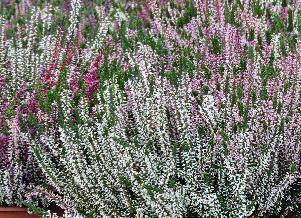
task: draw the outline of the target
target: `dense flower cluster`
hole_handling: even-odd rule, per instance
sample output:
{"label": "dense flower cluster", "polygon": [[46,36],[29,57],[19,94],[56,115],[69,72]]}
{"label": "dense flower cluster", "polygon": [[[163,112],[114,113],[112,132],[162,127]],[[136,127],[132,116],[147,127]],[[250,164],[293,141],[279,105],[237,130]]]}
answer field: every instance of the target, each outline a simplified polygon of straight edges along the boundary
{"label": "dense flower cluster", "polygon": [[[7,3],[2,6],[0,49],[0,200],[10,204],[49,202],[54,201],[66,211],[66,217],[253,217],[276,215],[297,209],[300,196],[297,189],[300,185],[301,125],[301,5],[300,1],[227,0],[145,1],[89,1],[81,0],[59,1],[37,1],[33,3],[24,0]],[[44,217],[57,217],[45,211]]]}

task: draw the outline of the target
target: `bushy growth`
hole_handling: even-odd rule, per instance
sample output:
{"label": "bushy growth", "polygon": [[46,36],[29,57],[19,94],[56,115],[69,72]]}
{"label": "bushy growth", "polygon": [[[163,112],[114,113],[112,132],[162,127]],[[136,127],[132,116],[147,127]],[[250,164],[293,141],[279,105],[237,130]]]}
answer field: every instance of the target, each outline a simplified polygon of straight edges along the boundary
{"label": "bushy growth", "polygon": [[[301,2],[277,1],[210,0],[164,1],[96,1],[73,0],[69,1],[37,1],[32,9],[19,10],[26,2],[18,3],[17,12],[5,12],[2,18],[2,35],[0,49],[1,70],[0,79],[0,120],[1,188],[0,197],[10,199],[11,192],[30,202],[34,199],[53,201],[66,210],[66,216],[103,217],[253,217],[277,215],[297,208],[299,199],[298,186],[300,182],[301,112],[301,73],[300,69],[301,41]],[[15,187],[12,179],[22,184]],[[34,189],[27,189],[33,185],[39,185]],[[25,24],[18,19],[26,19]]]}

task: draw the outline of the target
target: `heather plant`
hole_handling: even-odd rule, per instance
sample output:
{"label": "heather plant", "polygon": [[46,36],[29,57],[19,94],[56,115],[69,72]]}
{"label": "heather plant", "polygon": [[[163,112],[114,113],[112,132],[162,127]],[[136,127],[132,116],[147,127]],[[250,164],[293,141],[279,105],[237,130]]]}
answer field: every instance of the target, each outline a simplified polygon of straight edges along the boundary
{"label": "heather plant", "polygon": [[[2,11],[1,24],[1,41],[0,50],[1,67],[0,82],[1,86],[0,91],[1,114],[0,119],[0,205],[24,205],[31,208],[38,206],[47,206],[52,199],[50,194],[57,191],[48,185],[38,166],[30,147],[29,138],[35,138],[37,134],[57,125],[52,117],[51,104],[55,100],[60,89],[64,87],[63,80],[67,75],[70,82],[69,88],[73,91],[75,99],[77,95],[77,83],[79,78],[85,88],[85,96],[90,99],[97,86],[96,75],[96,68],[103,55],[97,53],[102,48],[105,35],[109,27],[109,17],[104,17],[105,11],[104,7],[94,7],[99,3],[93,4],[92,8],[95,13],[92,17],[88,15],[79,20],[80,15],[87,13],[81,7],[82,1],[71,1],[64,6],[51,2],[43,1],[31,3],[27,1],[10,2],[10,4],[0,5]],[[83,32],[85,27],[94,16],[95,30]],[[11,7],[15,8],[14,13],[8,14],[4,11]],[[91,37],[92,32],[97,33],[95,37]],[[80,74],[81,69],[85,70],[84,75]],[[98,19],[103,20],[98,24]],[[66,21],[66,15],[70,16]],[[85,48],[88,43],[89,49]]]}
{"label": "heather plant", "polygon": [[[26,202],[36,203],[34,202],[46,203],[42,197],[37,200],[38,195],[32,193],[36,185],[47,186],[44,178],[29,148],[30,145],[28,140],[29,136],[34,137],[36,133],[41,127],[37,122],[37,116],[43,120],[42,114],[38,110],[39,99],[45,95],[46,90],[49,86],[49,75],[45,75],[46,68],[52,68],[56,61],[57,52],[53,52],[51,46],[54,47],[54,39],[60,35],[59,30],[55,33],[51,32],[51,5],[48,5],[44,8],[40,10],[34,7],[29,7],[28,2],[24,1],[17,2],[13,1],[1,8],[2,11],[0,33],[1,37],[0,42],[0,57],[1,61],[0,72],[0,97],[1,109],[0,124],[0,205],[22,205]],[[15,8],[13,14],[8,14],[4,11],[8,8]],[[41,94],[39,87],[42,82],[46,82]],[[51,55],[55,56],[51,60]]]}
{"label": "heather plant", "polygon": [[[297,9],[300,2],[286,3],[252,1],[178,1],[160,2],[152,1],[140,4],[134,2],[113,5],[114,10],[100,13],[103,19],[94,42],[85,48],[82,61],[73,54],[70,58],[70,67],[62,66],[63,77],[52,82],[45,100],[49,113],[42,112],[48,120],[45,131],[39,132],[31,142],[37,161],[50,182],[60,194],[59,203],[65,208],[88,217],[114,216],[119,217],[243,217],[279,214],[285,209],[293,210],[299,194],[291,191],[300,179],[300,124],[301,119],[300,64],[300,14]],[[73,62],[86,66],[81,72],[74,67]],[[79,26],[71,20],[70,29]]]}
{"label": "heather plant", "polygon": [[[66,210],[66,217],[232,217],[269,216],[296,209],[300,194],[293,189],[300,183],[301,103],[301,74],[299,69],[301,45],[301,14],[299,1],[188,0],[184,1],[88,1],[82,0],[28,1],[0,1],[1,20],[0,63],[0,202],[8,204],[25,204],[35,209],[37,199],[45,203],[53,201]],[[37,210],[39,214],[46,217],[57,216]]]}

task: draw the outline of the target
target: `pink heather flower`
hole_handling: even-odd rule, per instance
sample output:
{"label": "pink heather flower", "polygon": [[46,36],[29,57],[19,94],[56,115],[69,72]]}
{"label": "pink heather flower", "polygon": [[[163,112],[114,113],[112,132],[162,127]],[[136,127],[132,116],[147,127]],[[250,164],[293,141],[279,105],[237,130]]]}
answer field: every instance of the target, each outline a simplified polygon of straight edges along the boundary
{"label": "pink heather flower", "polygon": [[35,94],[31,94],[30,98],[27,100],[26,104],[27,108],[27,112],[37,113],[38,111],[38,105]]}
{"label": "pink heather flower", "polygon": [[92,96],[92,94],[96,92],[98,87],[99,81],[97,75],[97,68],[95,67],[91,69],[90,69],[88,73],[84,75],[83,79],[84,79],[86,87],[86,96],[90,101]]}
{"label": "pink heather flower", "polygon": [[73,94],[74,93],[78,90],[78,77],[79,79],[78,75],[79,75],[77,71],[76,70],[75,68],[70,75],[69,80],[69,87]]}
{"label": "pink heather flower", "polygon": [[90,101],[92,96],[96,91],[97,91],[99,82],[99,79],[97,75],[97,70],[100,64],[103,59],[103,54],[102,52],[94,59],[95,60],[91,63],[90,68],[86,74],[84,74],[83,78],[85,82],[86,88],[86,96]]}
{"label": "pink heather flower", "polygon": [[287,7],[281,7],[280,12],[280,17],[283,23],[286,23],[287,15],[287,11],[288,13]]}
{"label": "pink heather flower", "polygon": [[64,2],[63,6],[64,10],[69,11],[71,10],[71,0],[64,0]]}

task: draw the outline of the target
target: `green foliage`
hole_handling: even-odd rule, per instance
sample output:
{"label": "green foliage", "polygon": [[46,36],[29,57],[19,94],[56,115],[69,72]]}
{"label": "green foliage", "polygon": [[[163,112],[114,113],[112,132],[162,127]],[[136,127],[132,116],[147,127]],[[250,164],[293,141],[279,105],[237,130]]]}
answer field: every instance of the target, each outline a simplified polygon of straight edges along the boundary
{"label": "green foliage", "polygon": [[51,0],[51,4],[55,7],[59,6],[60,5],[63,3],[63,0]]}
{"label": "green foliage", "polygon": [[253,62],[254,60],[254,51],[252,47],[248,47],[248,52],[247,50],[248,54],[248,58]]}
{"label": "green foliage", "polygon": [[227,93],[228,95],[230,93],[230,89],[229,78],[230,80],[229,76],[227,76],[225,82],[224,89],[224,93],[227,97]]}
{"label": "green foliage", "polygon": [[248,33],[248,41],[253,41],[255,38],[255,33],[254,28],[250,27]]}
{"label": "green foliage", "polygon": [[291,35],[288,39],[288,46],[290,51],[292,52],[296,52],[297,37],[297,35]]}
{"label": "green foliage", "polygon": [[261,95],[260,95],[262,100],[267,100],[268,98],[268,94],[266,84],[263,84],[262,87],[261,91]]}
{"label": "green foliage", "polygon": [[285,29],[285,27],[279,15],[280,14],[274,13],[273,20],[272,28],[273,32],[283,32]]}
{"label": "green foliage", "polygon": [[207,81],[211,79],[212,73],[210,69],[205,65],[203,63],[202,68],[203,72],[204,70],[204,76]]}
{"label": "green foliage", "polygon": [[43,26],[42,22],[38,22],[36,27],[36,31],[38,39],[41,39],[43,36]]}
{"label": "green foliage", "polygon": [[283,37],[280,37],[279,39],[280,49],[282,56],[286,56],[287,54],[285,41]]}
{"label": "green foliage", "polygon": [[236,104],[237,100],[237,95],[235,91],[232,91],[231,100],[231,104],[232,106]]}
{"label": "green foliage", "polygon": [[245,57],[242,57],[240,61],[240,71],[242,71],[246,70],[247,66],[247,61]]}
{"label": "green foliage", "polygon": [[29,128],[34,128],[37,124],[37,120],[35,116],[31,111],[27,116],[27,123]]}
{"label": "green foliage", "polygon": [[262,55],[262,39],[260,34],[258,34],[257,37],[257,42],[255,48],[256,52],[261,55]]}
{"label": "green foliage", "polygon": [[237,27],[240,25],[238,21],[236,20],[235,16],[238,8],[238,4],[236,3],[232,4],[232,6],[230,10],[227,2],[228,1],[225,1],[224,8],[224,10],[225,22]]}
{"label": "green foliage", "polygon": [[203,179],[205,184],[209,185],[210,183],[210,175],[209,174],[205,172],[203,175]]}
{"label": "green foliage", "polygon": [[192,94],[195,98],[196,97],[199,95],[199,91],[197,90],[192,90]]}
{"label": "green foliage", "polygon": [[267,144],[261,144],[260,147],[261,151],[265,154],[267,153],[269,148]]}
{"label": "green foliage", "polygon": [[85,24],[84,28],[83,29],[83,35],[86,39],[89,38],[89,37],[91,33],[91,28],[89,24]]}
{"label": "green foliage", "polygon": [[273,31],[271,29],[267,29],[269,30],[266,30],[265,35],[266,40],[269,45],[271,43]]}
{"label": "green foliage", "polygon": [[259,17],[261,17],[262,16],[264,12],[263,8],[261,8],[261,1],[259,0],[251,0],[252,9],[254,16]]}
{"label": "green foliage", "polygon": [[[273,63],[271,60],[270,63],[267,64],[262,66],[261,73],[260,75],[264,82],[271,78],[275,77],[277,74],[277,70],[274,68]],[[272,52],[272,56],[273,58],[273,54]]]}
{"label": "green foliage", "polygon": [[301,35],[301,9],[299,9],[297,13],[297,20],[296,24],[297,26],[297,30],[299,34],[300,37]]}
{"label": "green foliage", "polygon": [[288,32],[292,32],[293,30],[293,24],[294,26],[293,21],[293,12],[292,8],[288,8],[288,17],[287,26],[287,30]]}
{"label": "green foliage", "polygon": [[204,85],[203,87],[202,85],[202,90],[205,95],[209,93],[209,89],[210,90],[208,86]]}
{"label": "green foliage", "polygon": [[181,78],[181,76],[179,72],[177,70],[173,69],[172,71],[165,73],[165,77],[169,80],[174,87],[178,87],[180,78]]}
{"label": "green foliage", "polygon": [[155,200],[155,197],[156,193],[162,193],[163,191],[160,187],[153,185],[149,184],[145,184],[144,187],[147,191],[148,195],[152,198],[151,199]]}
{"label": "green foliage", "polygon": [[219,39],[217,35],[213,35],[211,39],[211,52],[216,55],[221,53],[222,47],[222,46]]}
{"label": "green foliage", "polygon": [[131,188],[131,183],[130,179],[124,176],[120,176],[119,179],[121,185],[125,188]]}
{"label": "green foliage", "polygon": [[7,118],[9,119],[13,117],[15,112],[14,113],[15,106],[15,102],[14,101],[10,103],[7,109],[6,114]]}
{"label": "green foliage", "polygon": [[293,175],[296,171],[297,173],[298,168],[296,164],[292,163],[290,167],[290,171]]}
{"label": "green foliage", "polygon": [[218,71],[221,76],[225,75],[224,74],[225,69],[224,65],[220,65],[218,68]]}
{"label": "green foliage", "polygon": [[52,104],[54,101],[56,96],[55,95],[54,91],[51,91],[51,90],[47,92],[46,95],[45,103],[43,104],[45,104],[45,108],[46,112],[50,113],[51,112],[51,108]]}
{"label": "green foliage", "polygon": [[222,130],[220,134],[222,138],[222,141],[223,151],[225,155],[228,155],[229,153],[228,145],[229,141],[229,137],[227,133],[223,130]]}
{"label": "green foliage", "polygon": [[237,97],[240,99],[242,99],[244,95],[244,93],[243,86],[241,82],[239,82],[239,83],[236,88],[237,88],[236,92],[237,90]]}
{"label": "green foliage", "polygon": [[199,137],[202,137],[205,133],[205,127],[204,127],[201,125],[198,126],[198,131]]}
{"label": "green foliage", "polygon": [[170,179],[168,182],[168,187],[171,188],[175,188],[177,184],[175,180],[174,179]]}
{"label": "green foliage", "polygon": [[15,38],[16,31],[15,28],[9,28],[7,31],[7,37],[8,39],[12,39]]}
{"label": "green foliage", "polygon": [[287,81],[285,81],[284,88],[283,92],[285,96],[287,94],[289,89],[291,85],[291,83],[288,79]]}
{"label": "green foliage", "polygon": [[197,13],[196,8],[194,6],[192,1],[190,0],[186,2],[185,10],[184,11],[183,16],[179,17],[176,22],[176,26],[177,28],[181,28],[185,25],[190,22],[193,17],[196,17]]}
{"label": "green foliage", "polygon": [[245,115],[244,114],[244,106],[242,102],[243,101],[238,101],[237,104],[240,117],[241,116]]}
{"label": "green foliage", "polygon": [[4,136],[8,136],[9,134],[9,128],[7,122],[5,122],[2,124],[1,131],[1,132]]}
{"label": "green foliage", "polygon": [[178,65],[179,71],[180,72],[187,72],[189,76],[193,75],[193,72],[195,68],[195,66],[193,62],[190,58],[188,58],[183,55],[180,58]]}

